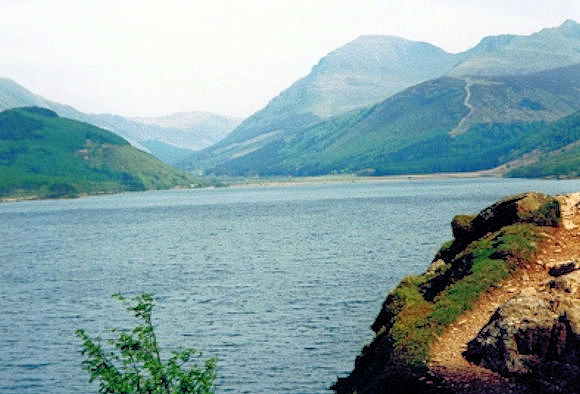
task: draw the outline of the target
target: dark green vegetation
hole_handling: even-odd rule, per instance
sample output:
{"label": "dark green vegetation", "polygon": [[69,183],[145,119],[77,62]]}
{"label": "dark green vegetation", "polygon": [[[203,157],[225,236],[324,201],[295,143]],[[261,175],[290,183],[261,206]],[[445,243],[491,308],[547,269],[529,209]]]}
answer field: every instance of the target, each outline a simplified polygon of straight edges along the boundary
{"label": "dark green vegetation", "polygon": [[555,154],[545,156],[537,163],[515,169],[509,172],[508,176],[514,177],[533,178],[546,178],[550,177],[563,178],[576,178],[580,177],[580,146],[574,146],[574,147]]}
{"label": "dark green vegetation", "polygon": [[[535,150],[537,146],[520,147],[521,142],[549,123],[580,109],[580,25],[570,20],[557,28],[547,29],[529,36],[502,36],[485,38],[475,47],[461,54],[451,55],[426,45],[388,37],[362,37],[323,58],[310,74],[273,99],[266,107],[246,120],[221,142],[194,155],[179,165],[184,169],[226,176],[304,176],[341,173],[375,175],[473,171],[493,168],[519,158],[524,154]],[[408,69],[421,70],[420,74],[409,76]],[[394,80],[402,83],[389,85]]]}
{"label": "dark green vegetation", "polygon": [[516,270],[530,261],[541,237],[541,226],[558,226],[560,218],[559,205],[556,199],[537,193],[528,193],[507,198],[483,210],[477,215],[461,215],[454,218],[452,224],[454,239],[443,246],[424,275],[406,277],[388,296],[372,328],[376,335],[372,342],[364,347],[355,364],[355,369],[348,378],[340,378],[333,388],[339,392],[402,392],[411,389],[423,390],[421,377],[427,373],[431,345],[440,334],[464,312],[471,309],[473,304],[486,292],[499,285]]}
{"label": "dark green vegetation", "polygon": [[[112,132],[126,139],[139,148],[146,147],[153,155],[161,160],[172,159],[166,163],[172,164],[175,160],[179,160],[195,151],[206,147],[220,140],[240,123],[240,119],[199,112],[179,113],[157,118],[140,118],[130,119],[115,115],[107,114],[89,114],[81,112],[72,107],[54,102],[34,94],[10,79],[0,78],[0,111],[8,109],[33,106],[50,109],[60,116],[91,124]],[[169,152],[176,153],[184,157],[177,157]]]}
{"label": "dark green vegetation", "polygon": [[538,161],[533,164],[517,168],[506,174],[513,177],[547,177],[574,178],[580,176],[580,111],[576,111],[573,115],[566,117],[543,128],[537,133],[523,142],[520,149],[529,151],[533,148],[537,149],[541,154]]}
{"label": "dark green vegetation", "polygon": [[[475,171],[493,168],[538,149],[546,152],[560,148],[569,122],[560,122],[546,130],[548,123],[580,108],[580,64],[530,75],[472,80],[444,77],[414,86],[370,108],[341,115],[308,127],[299,127],[283,134],[277,132],[248,141],[201,152],[198,156],[199,162],[211,166],[205,171],[221,175],[251,175],[270,176],[283,175],[302,176],[338,173],[358,173],[368,175],[384,175]],[[465,105],[466,89],[470,90],[469,102],[471,109]],[[217,165],[217,161],[227,156],[227,160]],[[568,143],[576,141],[567,136]]]}
{"label": "dark green vegetation", "polygon": [[52,111],[35,107],[4,111],[0,113],[0,198],[47,198],[74,197],[78,195],[156,189],[165,189],[175,187],[187,187],[196,182],[193,178],[162,163],[150,155],[136,149],[122,138],[112,133],[87,124],[59,117]]}
{"label": "dark green vegetation", "polygon": [[202,368],[193,361],[202,357],[202,353],[191,348],[174,351],[166,362],[162,361],[160,349],[152,321],[153,297],[149,293],[138,296],[129,301],[119,294],[112,296],[124,303],[128,311],[141,323],[130,331],[116,328],[110,330],[111,334],[119,337],[106,340],[111,349],[103,346],[99,338],[91,338],[82,328],[75,333],[83,341],[82,354],[87,358],[81,363],[90,376],[89,382],[98,381],[100,393],[212,393],[214,387],[216,360],[212,358],[206,360]]}

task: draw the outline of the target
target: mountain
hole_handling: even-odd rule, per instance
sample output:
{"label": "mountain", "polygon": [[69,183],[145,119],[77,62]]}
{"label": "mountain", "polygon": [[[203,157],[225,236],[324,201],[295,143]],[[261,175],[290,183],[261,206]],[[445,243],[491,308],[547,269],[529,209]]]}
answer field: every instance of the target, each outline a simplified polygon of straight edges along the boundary
{"label": "mountain", "polygon": [[567,20],[561,26],[554,28],[547,28],[528,36],[506,35],[487,37],[483,38],[479,44],[465,53],[461,54],[462,60],[449,74],[453,76],[480,76],[503,75],[514,75],[530,73],[574,64],[580,62],[580,25],[571,20]]}
{"label": "mountain", "polygon": [[214,167],[207,167],[209,172],[220,175],[315,175],[343,172],[381,175],[390,174],[472,171],[493,168],[535,149],[533,143],[523,145],[522,141],[541,129],[547,123],[580,109],[580,64],[527,75],[504,77],[477,77],[464,78],[442,77],[416,85],[369,108],[337,116],[309,127],[270,140],[257,138],[226,147],[221,147],[216,156],[229,158],[220,163],[213,156],[205,160]]}
{"label": "mountain", "polygon": [[[239,124],[239,119],[207,113],[187,113],[171,115],[161,118],[128,119],[121,116],[109,114],[89,114],[81,112],[72,107],[54,102],[34,94],[10,79],[0,78],[0,110],[22,107],[35,106],[50,109],[61,116],[92,124],[115,133],[126,139],[135,146],[171,163],[219,141]],[[182,155],[167,155],[168,151],[176,152],[180,151]]]}
{"label": "mountain", "polygon": [[221,145],[241,142],[266,133],[277,133],[290,131],[310,125],[322,119],[375,103],[405,88],[440,75],[451,69],[454,62],[453,56],[432,45],[389,36],[363,36],[325,56],[312,70],[309,75],[298,81],[271,101],[265,108],[244,121]]}
{"label": "mountain", "polygon": [[[482,148],[474,144],[484,142],[503,145],[501,130],[508,129],[510,138],[517,139],[537,121],[552,121],[579,109],[578,65],[580,61],[580,25],[570,20],[556,28],[546,29],[529,36],[501,36],[484,38],[476,47],[456,55],[449,54],[433,46],[392,37],[374,36],[361,37],[324,57],[308,76],[298,81],[274,99],[263,109],[244,121],[223,140],[183,161],[179,166],[185,169],[221,175],[311,175],[338,172],[364,171],[378,174],[480,169],[502,162],[502,152],[487,160]],[[460,158],[460,149],[478,149],[479,162],[461,164],[460,160],[471,156],[469,150]],[[435,163],[442,148],[449,157],[441,164]],[[413,160],[414,148],[418,148],[419,161]],[[487,138],[495,132],[495,138]]]}
{"label": "mountain", "polygon": [[191,176],[180,172],[161,162],[152,156],[133,147],[124,139],[110,132],[82,122],[59,117],[55,112],[43,108],[30,107],[2,111],[0,117],[0,197],[5,198],[16,197],[20,198],[71,197],[78,195],[154,189],[165,189],[175,187],[187,187],[196,182]]}
{"label": "mountain", "polygon": [[[242,118],[229,117],[206,112],[182,112],[169,115],[157,117],[138,117],[130,119],[139,123],[151,126],[156,126],[166,130],[164,143],[170,142],[176,147],[185,148],[191,150],[199,150],[214,144],[224,138],[241,123]],[[141,143],[148,147],[147,142],[160,141],[153,138],[157,135],[149,135],[142,134],[140,140]]]}

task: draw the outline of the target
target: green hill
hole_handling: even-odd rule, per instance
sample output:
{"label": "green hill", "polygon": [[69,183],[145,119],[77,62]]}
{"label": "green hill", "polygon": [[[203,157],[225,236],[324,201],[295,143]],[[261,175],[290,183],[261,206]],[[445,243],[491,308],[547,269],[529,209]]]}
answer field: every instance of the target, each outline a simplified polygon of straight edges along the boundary
{"label": "green hill", "polygon": [[209,146],[225,137],[228,133],[240,123],[241,119],[201,112],[194,112],[178,113],[160,117],[126,118],[118,115],[108,114],[90,114],[81,112],[72,107],[48,100],[27,90],[22,86],[7,78],[0,78],[0,111],[9,109],[25,107],[38,107],[50,109],[60,116],[91,124],[119,135],[138,148],[151,152],[154,156],[171,165],[176,159],[169,151],[183,157],[190,155],[195,151]]}
{"label": "green hill", "polygon": [[548,177],[571,178],[580,177],[580,110],[573,114],[546,126],[539,131],[522,142],[520,150],[528,152],[534,149],[538,158],[535,163],[515,168],[506,174],[510,177]]}
{"label": "green hill", "polygon": [[521,76],[499,77],[439,78],[409,88],[372,107],[336,116],[308,127],[297,128],[291,132],[267,134],[227,146],[217,146],[200,154],[196,163],[205,167],[206,172],[222,175],[258,175],[262,176],[285,175],[301,176],[337,173],[360,173],[377,175],[472,171],[495,168],[535,149],[542,141],[531,137],[548,123],[574,112],[580,107],[580,64]]}
{"label": "green hill", "polygon": [[196,182],[193,178],[174,169],[156,159],[152,156],[134,148],[124,139],[112,133],[88,124],[60,117],[52,111],[35,107],[8,110],[0,113],[0,198],[42,198],[73,197],[78,195],[156,189],[165,189],[175,187],[187,187]]}
{"label": "green hill", "polygon": [[[541,122],[553,121],[580,108],[580,25],[573,21],[567,21],[560,26],[546,29],[528,36],[507,35],[485,38],[475,47],[460,54],[450,54],[430,45],[387,36],[364,36],[323,57],[309,75],[298,81],[272,100],[267,106],[244,121],[222,141],[193,155],[179,165],[186,170],[232,175],[312,175],[338,172],[403,173],[483,169],[505,162],[514,142]],[[480,146],[481,142],[505,147],[499,151],[496,146]]]}

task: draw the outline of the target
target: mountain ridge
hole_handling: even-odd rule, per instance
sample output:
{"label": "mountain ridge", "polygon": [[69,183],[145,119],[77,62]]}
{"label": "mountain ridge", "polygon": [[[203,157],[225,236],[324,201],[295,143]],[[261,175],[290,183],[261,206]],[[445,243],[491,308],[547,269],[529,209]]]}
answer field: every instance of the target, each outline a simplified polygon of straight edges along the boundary
{"label": "mountain ridge", "polygon": [[[198,127],[194,122],[182,123],[183,127],[163,126],[152,123],[141,122],[132,118],[127,118],[119,115],[109,114],[84,113],[71,106],[55,102],[33,93],[9,78],[0,78],[0,110],[22,107],[35,106],[46,108],[54,111],[61,116],[92,124],[110,131],[126,139],[138,148],[144,151],[163,156],[164,149],[147,149],[148,142],[153,141],[189,151],[183,155],[183,158],[194,151],[211,145],[224,137],[239,123],[239,119],[215,114],[211,114],[215,121],[213,128],[208,120]],[[175,114],[164,116],[167,120]]]}
{"label": "mountain ridge", "polygon": [[[488,170],[515,158],[514,151],[525,155],[518,147],[527,134],[539,131],[545,122],[550,122],[572,113],[580,107],[580,64],[520,76],[463,78],[447,76],[421,83],[368,108],[337,116],[291,133],[277,131],[248,140],[200,152],[199,159],[206,160],[208,172],[220,175],[291,175],[295,176],[364,171],[382,175]],[[202,153],[214,153],[205,157],[201,157]]]}
{"label": "mountain ridge", "polygon": [[[310,173],[279,166],[288,156],[275,156],[296,141],[310,138],[311,142],[317,141],[320,151],[315,153],[313,144],[305,143],[304,148],[313,151],[312,160],[327,160],[318,158],[331,143],[323,141],[326,136],[335,135],[341,124],[357,123],[357,118],[393,97],[402,98],[403,93],[428,81],[448,77],[465,81],[463,105],[452,104],[453,111],[463,113],[462,123],[453,125],[453,134],[462,134],[475,124],[495,122],[500,123],[550,121],[569,114],[578,108],[577,91],[572,96],[560,77],[559,82],[573,100],[561,96],[534,74],[544,72],[548,75],[568,66],[577,80],[576,64],[580,63],[580,25],[570,20],[557,27],[545,29],[527,36],[507,35],[483,38],[477,46],[458,54],[450,54],[430,44],[412,41],[390,36],[362,36],[323,57],[307,76],[299,80],[272,100],[268,105],[245,120],[223,140],[183,161],[179,166],[190,170],[233,175],[278,175],[295,174],[310,175],[351,170],[346,166],[328,167]],[[317,86],[317,80],[332,81],[337,79],[336,67],[340,78],[350,68],[356,69],[360,80],[368,70],[378,79],[365,81],[374,83],[384,98],[377,102],[377,95],[364,107],[358,98],[350,108],[343,107],[337,115],[326,117],[314,110],[316,102],[324,107],[326,100],[339,102],[341,94],[348,95],[344,84],[332,84],[324,91]],[[403,81],[399,93],[391,95],[384,87],[395,75],[400,77],[414,62],[425,68],[419,70],[413,83]],[[438,76],[421,82],[419,74],[432,71]],[[425,51],[432,53],[436,60],[434,66],[421,55]],[[250,161],[263,161],[264,165],[247,168]],[[379,51],[367,49],[379,47],[389,55],[381,59]],[[405,49],[410,49],[418,57],[409,59]],[[387,70],[385,79],[378,82],[381,70]],[[310,165],[297,163],[297,167],[306,168]],[[369,144],[369,149],[376,150],[376,144]],[[543,46],[536,48],[543,39]],[[567,56],[560,56],[563,50]],[[483,66],[487,72],[481,72]]]}

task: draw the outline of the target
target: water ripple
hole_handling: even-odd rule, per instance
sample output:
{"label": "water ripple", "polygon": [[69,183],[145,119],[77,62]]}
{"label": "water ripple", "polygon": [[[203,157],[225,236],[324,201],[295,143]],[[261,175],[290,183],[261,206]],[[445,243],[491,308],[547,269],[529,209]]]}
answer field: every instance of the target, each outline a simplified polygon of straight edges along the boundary
{"label": "water ripple", "polygon": [[403,276],[423,271],[440,244],[451,236],[448,223],[454,214],[475,211],[506,194],[529,190],[560,192],[578,190],[579,182],[541,182],[506,180],[441,180],[437,181],[407,181],[367,184],[299,185],[280,188],[262,188],[172,191],[96,197],[64,201],[43,201],[0,204],[0,345],[0,393],[66,393],[94,391],[81,367],[80,345],[73,332],[82,327],[92,334],[104,334],[107,327],[133,325],[110,295],[120,291],[129,295],[152,291],[156,296],[155,324],[166,352],[189,345],[218,358],[218,392],[325,392],[336,377],[348,373],[362,345],[373,336],[369,328],[386,294]]}

